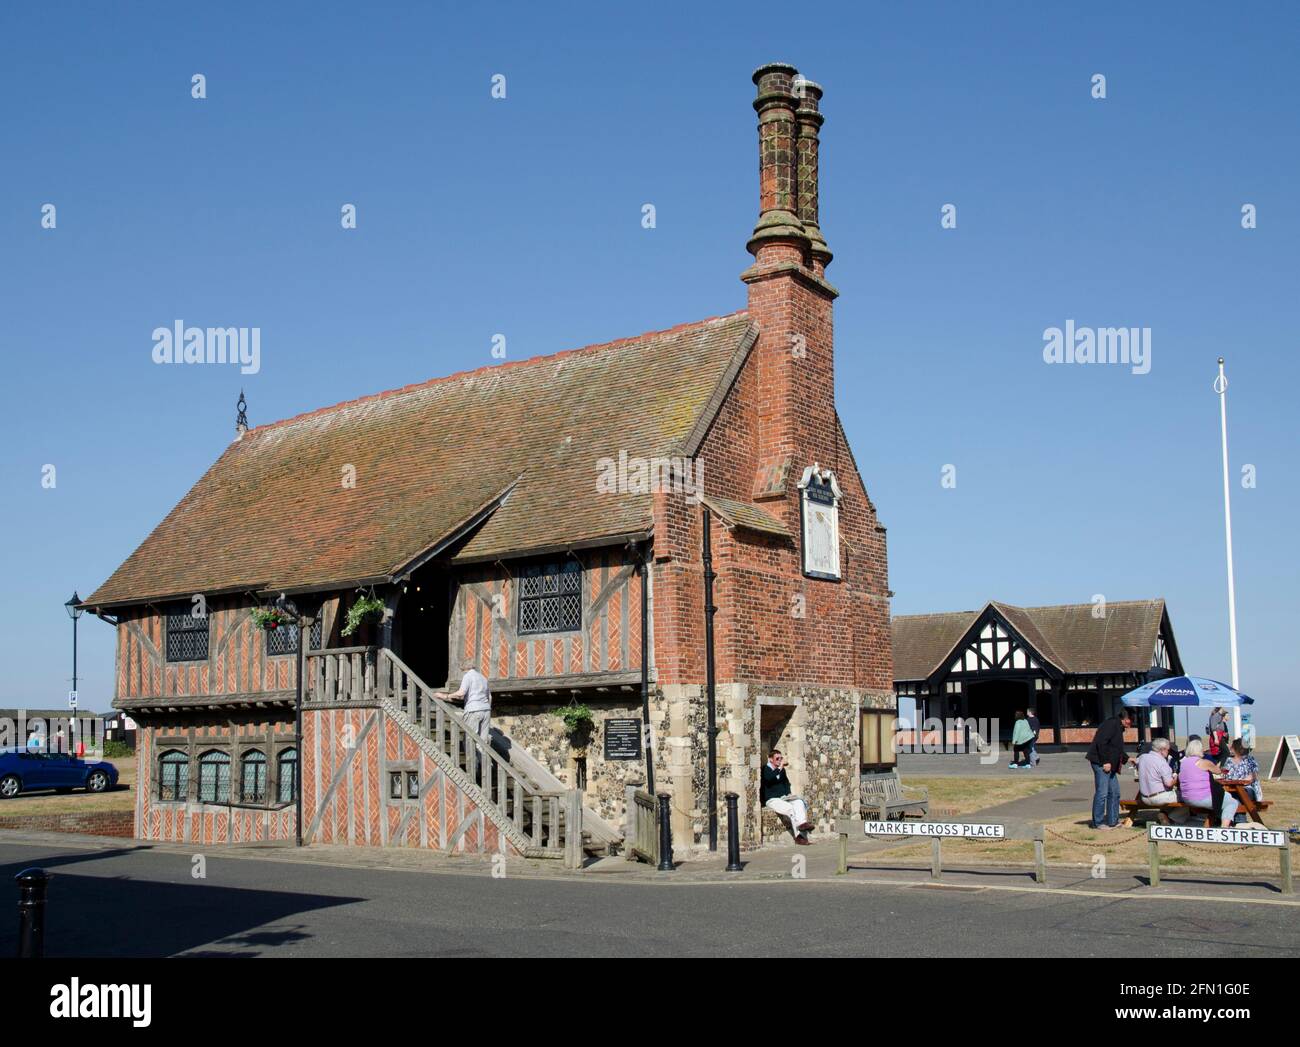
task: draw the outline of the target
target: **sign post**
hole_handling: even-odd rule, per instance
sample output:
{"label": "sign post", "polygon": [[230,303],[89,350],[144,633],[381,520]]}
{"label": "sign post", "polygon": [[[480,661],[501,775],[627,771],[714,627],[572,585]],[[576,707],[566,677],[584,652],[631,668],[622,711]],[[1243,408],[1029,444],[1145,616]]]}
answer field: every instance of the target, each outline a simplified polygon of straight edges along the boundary
{"label": "sign post", "polygon": [[840,818],[835,821],[835,830],[839,836],[839,856],[837,874],[845,874],[848,867],[848,836],[853,835],[931,838],[931,877],[936,880],[941,878],[943,870],[942,841],[946,839],[1001,840],[1025,840],[1034,842],[1035,868],[1035,881],[1040,884],[1046,884],[1045,847],[1044,829],[1037,827],[984,823],[859,819]]}
{"label": "sign post", "polygon": [[1151,878],[1150,885],[1157,888],[1160,884],[1158,846],[1160,842],[1175,843],[1273,847],[1279,849],[1281,882],[1281,892],[1288,895],[1294,893],[1290,857],[1290,845],[1285,832],[1264,828],[1231,828],[1170,825],[1151,823],[1148,827],[1148,841]]}

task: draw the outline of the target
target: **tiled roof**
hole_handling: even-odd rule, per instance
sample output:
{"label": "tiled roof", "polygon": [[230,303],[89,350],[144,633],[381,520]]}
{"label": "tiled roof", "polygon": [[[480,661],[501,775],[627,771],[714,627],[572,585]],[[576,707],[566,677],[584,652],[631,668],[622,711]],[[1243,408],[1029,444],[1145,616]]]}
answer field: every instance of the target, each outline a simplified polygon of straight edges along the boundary
{"label": "tiled roof", "polygon": [[[649,531],[652,523],[652,495],[600,492],[601,459],[670,457],[691,438],[752,342],[748,315],[741,312],[634,338],[473,371],[348,402],[250,430],[227,450],[134,553],[84,602],[98,606],[217,591],[293,588],[389,578],[488,511],[486,521],[455,554],[460,559],[495,557]],[[348,466],[355,470],[355,487],[344,486]]]}
{"label": "tiled roof", "polygon": [[1094,617],[1094,604],[1055,605],[1023,608],[995,601],[980,610],[894,617],[892,621],[895,680],[925,680],[945,663],[953,649],[989,606],[995,608],[1046,661],[1068,674],[1142,672],[1149,670],[1165,607],[1163,599],[1107,602],[1104,617]]}
{"label": "tiled roof", "polygon": [[705,495],[701,499],[708,507],[720,516],[728,527],[734,528],[738,527],[761,533],[788,539],[792,537],[785,524],[760,507],[749,503],[714,495]]}

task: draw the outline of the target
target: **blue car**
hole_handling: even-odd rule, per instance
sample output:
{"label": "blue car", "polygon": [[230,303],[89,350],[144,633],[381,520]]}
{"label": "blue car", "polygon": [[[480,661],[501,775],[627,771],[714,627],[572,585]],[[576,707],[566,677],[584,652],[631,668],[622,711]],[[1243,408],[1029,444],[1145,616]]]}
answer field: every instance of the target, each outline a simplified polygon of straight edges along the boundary
{"label": "blue car", "polygon": [[0,754],[0,799],[11,799],[26,791],[49,789],[67,792],[75,788],[84,788],[90,792],[102,792],[116,785],[119,773],[113,764],[102,761],[85,761],[69,754],[10,750]]}

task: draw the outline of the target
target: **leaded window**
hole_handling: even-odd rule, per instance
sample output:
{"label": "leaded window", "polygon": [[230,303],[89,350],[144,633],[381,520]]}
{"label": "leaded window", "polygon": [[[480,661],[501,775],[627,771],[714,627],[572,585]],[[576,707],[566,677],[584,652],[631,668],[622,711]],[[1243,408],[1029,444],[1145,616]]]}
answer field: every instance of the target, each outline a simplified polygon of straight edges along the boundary
{"label": "leaded window", "polygon": [[209,626],[207,614],[196,615],[194,611],[203,609],[203,604],[176,604],[168,609],[165,617],[166,633],[166,662],[198,661],[207,660],[209,645]]}
{"label": "leaded window", "polygon": [[291,748],[280,751],[277,761],[277,776],[278,802],[283,803],[293,802],[295,798],[295,787],[297,763],[297,750]]}
{"label": "leaded window", "polygon": [[[266,652],[268,656],[273,656],[297,653],[299,627],[297,623],[280,624],[276,629],[266,629]],[[313,620],[309,633],[309,650],[317,650],[321,649],[322,633],[322,619],[318,616]]]}
{"label": "leaded window", "polygon": [[265,802],[267,795],[267,760],[265,754],[258,750],[251,750],[243,755],[242,760],[241,800],[245,803],[260,804]]}
{"label": "leaded window", "polygon": [[198,801],[204,803],[230,803],[231,758],[229,754],[214,749],[202,754],[199,759],[198,790]]}
{"label": "leaded window", "polygon": [[163,753],[159,760],[159,799],[166,801],[186,801],[188,792],[189,762],[187,753],[176,750],[170,750]]}
{"label": "leaded window", "polygon": [[522,634],[579,631],[582,627],[581,565],[572,559],[560,563],[533,565],[524,568],[519,575],[518,620],[518,632]]}

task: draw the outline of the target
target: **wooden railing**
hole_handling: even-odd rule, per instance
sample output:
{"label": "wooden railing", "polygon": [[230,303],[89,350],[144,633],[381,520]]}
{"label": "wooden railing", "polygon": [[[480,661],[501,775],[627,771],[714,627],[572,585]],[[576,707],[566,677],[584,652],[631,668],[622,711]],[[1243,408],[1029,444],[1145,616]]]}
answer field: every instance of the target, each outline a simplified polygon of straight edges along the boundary
{"label": "wooden railing", "polygon": [[[418,677],[388,648],[358,647],[326,650],[308,653],[308,700],[313,702],[392,701],[415,727],[423,731],[439,751],[468,776],[487,802],[493,804],[536,849],[552,852],[564,852],[568,827],[575,819],[566,809],[564,792],[545,790],[509,762],[471,728],[459,712]],[[581,835],[581,813],[575,826],[578,839]]]}
{"label": "wooden railing", "polygon": [[377,647],[358,646],[311,651],[306,654],[305,691],[306,699],[313,702],[340,702],[373,700]]}
{"label": "wooden railing", "polygon": [[626,789],[626,808],[628,823],[627,838],[628,844],[627,857],[646,861],[657,866],[659,861],[659,839],[656,798],[650,793],[629,785]]}

